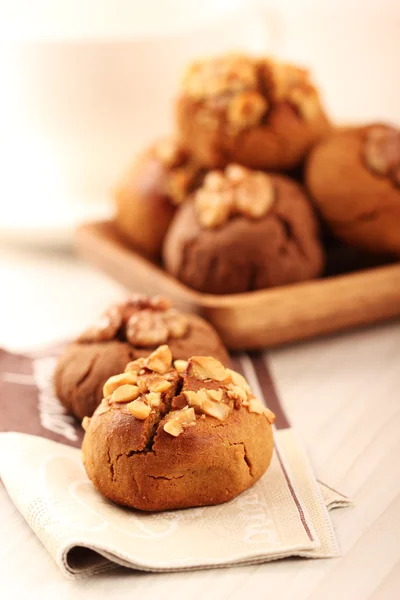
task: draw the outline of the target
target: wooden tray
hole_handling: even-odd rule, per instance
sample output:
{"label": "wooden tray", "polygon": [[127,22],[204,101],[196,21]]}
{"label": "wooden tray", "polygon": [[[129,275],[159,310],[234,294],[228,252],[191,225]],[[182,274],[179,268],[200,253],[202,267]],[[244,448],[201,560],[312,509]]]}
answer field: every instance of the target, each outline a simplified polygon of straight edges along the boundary
{"label": "wooden tray", "polygon": [[387,319],[400,315],[400,263],[328,278],[276,288],[240,294],[222,296],[205,294],[194,291],[179,282],[160,267],[134,251],[119,239],[112,222],[83,224],[77,231],[77,249],[80,254],[131,291],[167,295],[172,299],[176,307],[183,310],[200,313],[216,327],[227,346],[232,349],[252,349],[274,346]]}

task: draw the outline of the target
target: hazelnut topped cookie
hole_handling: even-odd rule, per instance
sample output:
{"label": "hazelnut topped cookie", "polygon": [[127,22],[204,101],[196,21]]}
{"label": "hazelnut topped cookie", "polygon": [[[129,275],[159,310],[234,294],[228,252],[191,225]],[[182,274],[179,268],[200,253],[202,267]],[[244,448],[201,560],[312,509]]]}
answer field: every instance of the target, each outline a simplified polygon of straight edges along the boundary
{"label": "hazelnut topped cookie", "polygon": [[355,127],[340,131],[327,138],[315,147],[309,156],[306,167],[306,182],[311,195],[324,220],[334,235],[346,243],[374,253],[400,255],[400,130],[384,124],[373,124],[363,127]]}
{"label": "hazelnut topped cookie", "polygon": [[274,170],[285,170],[294,168],[300,163],[313,144],[329,130],[329,122],[322,107],[318,92],[310,80],[306,70],[267,58],[259,58],[241,55],[229,54],[192,63],[186,72],[177,105],[177,117],[178,131],[182,143],[199,163],[211,168],[224,166],[231,162],[236,162],[250,167]]}
{"label": "hazelnut topped cookie", "polygon": [[173,137],[160,140],[149,148],[138,157],[116,189],[115,193],[116,215],[116,225],[126,240],[143,253],[151,257],[159,256],[162,241],[176,208],[192,189],[196,181],[200,170],[188,154]]}
{"label": "hazelnut topped cookie", "polygon": [[62,354],[57,365],[54,378],[56,391],[58,397],[70,413],[81,419],[87,415],[91,415],[103,397],[103,385],[109,377],[122,371],[127,363],[140,357],[145,357],[160,344],[168,343],[174,359],[186,359],[193,354],[202,352],[212,354],[217,357],[225,364],[229,364],[228,354],[216,332],[208,323],[196,315],[184,314],[171,307],[171,302],[167,298],[136,295],[124,302],[110,307],[95,325],[90,327],[73,343]]}
{"label": "hazelnut topped cookie", "polygon": [[111,378],[104,384],[104,398],[91,419],[85,418],[83,424],[86,431],[82,448],[83,459],[86,471],[94,486],[105,496],[116,503],[141,510],[154,511],[217,504],[230,500],[255,483],[267,469],[272,458],[273,442],[271,425],[276,417],[252,393],[247,381],[238,373],[226,368],[213,357],[195,356],[186,361],[173,361],[170,349],[165,345],[155,350],[147,359],[141,358],[127,365],[125,372]]}
{"label": "hazelnut topped cookie", "polygon": [[202,292],[216,294],[240,293],[310,279],[319,275],[323,269],[324,257],[322,246],[319,240],[319,226],[311,206],[301,186],[287,177],[251,170],[232,163],[223,171],[212,171],[207,174],[202,185],[178,211],[171,225],[164,243],[163,256],[167,270],[187,285]]}

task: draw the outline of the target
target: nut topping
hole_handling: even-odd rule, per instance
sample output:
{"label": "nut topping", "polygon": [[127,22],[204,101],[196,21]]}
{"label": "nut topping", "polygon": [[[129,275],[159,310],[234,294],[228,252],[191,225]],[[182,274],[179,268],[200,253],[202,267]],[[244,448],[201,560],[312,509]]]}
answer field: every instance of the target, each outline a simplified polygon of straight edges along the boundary
{"label": "nut topping", "polygon": [[[175,360],[173,368],[171,351],[167,345],[162,345],[154,351],[145,359],[141,358],[131,362],[124,373],[110,377],[104,386],[104,392],[107,396],[96,410],[95,414],[99,415],[111,409],[118,410],[118,405],[125,404],[124,411],[143,421],[152,413],[157,413],[160,417],[170,409],[164,427],[165,431],[175,437],[181,434],[186,427],[195,425],[197,415],[199,419],[207,415],[224,422],[232,411],[245,407],[251,413],[264,414],[271,425],[276,417],[251,392],[250,386],[242,375],[230,369],[226,369],[219,361],[212,357],[194,356],[187,361]],[[196,383],[192,380],[204,381],[203,387],[197,390],[187,389],[179,393],[182,385],[190,387]],[[179,379],[181,385],[175,388],[175,396],[169,395],[167,403],[162,395],[176,385]],[[85,429],[89,426],[90,420],[84,419],[82,424]]]}
{"label": "nut topping", "polygon": [[179,359],[174,361],[173,365],[175,369],[178,373],[182,373],[185,372],[188,366],[188,361]]}
{"label": "nut topping", "polygon": [[78,338],[78,342],[91,342],[108,341],[114,339],[126,340],[131,344],[139,348],[150,348],[166,343],[169,337],[174,338],[180,338],[186,335],[189,325],[187,318],[177,310],[171,308],[171,301],[161,296],[150,297],[138,294],[132,296],[125,302],[114,306],[104,313],[99,323],[91,327]]}
{"label": "nut topping", "polygon": [[151,411],[151,407],[147,404],[141,400],[135,400],[126,406],[128,411],[136,418],[140,420],[145,420],[149,415]]}
{"label": "nut topping", "polygon": [[82,421],[82,429],[83,427],[84,431],[87,431],[88,428],[90,423],[90,418],[87,416],[85,416]]}
{"label": "nut topping", "polygon": [[196,418],[195,413],[193,408],[186,407],[181,410],[171,411],[168,416],[167,421],[163,427],[166,432],[175,437],[179,436],[186,428],[195,425]]}
{"label": "nut topping", "polygon": [[388,126],[380,125],[369,128],[364,146],[364,158],[367,165],[370,170],[379,175],[390,177],[395,184],[399,185],[400,159],[400,131]]}
{"label": "nut topping", "polygon": [[271,177],[265,173],[257,171],[252,171],[238,165],[232,164],[227,167],[224,175],[219,171],[210,171],[204,180],[203,185],[194,193],[196,215],[200,225],[206,228],[215,228],[227,222],[230,217],[236,214],[243,215],[250,218],[259,219],[266,215],[273,206],[275,194],[274,187]]}
{"label": "nut topping", "polygon": [[145,361],[145,366],[149,369],[158,373],[163,374],[167,372],[171,368],[172,360],[172,355],[170,350],[167,345],[162,345],[149,355],[149,356]]}
{"label": "nut topping", "polygon": [[188,374],[200,380],[211,379],[217,381],[223,381],[226,377],[226,369],[219,361],[212,357],[200,357],[192,357],[188,362]]}
{"label": "nut topping", "polygon": [[139,386],[134,385],[124,384],[119,387],[115,389],[111,396],[110,401],[113,403],[124,403],[129,402],[136,399],[140,394]]}
{"label": "nut topping", "polygon": [[227,115],[229,123],[239,129],[250,127],[259,124],[263,116],[268,111],[268,102],[260,93],[253,91],[247,91],[233,97],[228,104]]}
{"label": "nut topping", "polygon": [[137,375],[134,371],[130,371],[110,377],[104,385],[103,390],[103,397],[107,397],[111,395],[116,389],[124,384],[136,385],[137,381]]}

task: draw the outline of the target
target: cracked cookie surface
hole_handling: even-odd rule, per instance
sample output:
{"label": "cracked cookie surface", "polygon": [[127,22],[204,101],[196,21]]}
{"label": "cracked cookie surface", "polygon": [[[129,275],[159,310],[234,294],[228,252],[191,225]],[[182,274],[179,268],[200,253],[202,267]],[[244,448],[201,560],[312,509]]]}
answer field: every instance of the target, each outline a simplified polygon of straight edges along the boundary
{"label": "cracked cookie surface", "polygon": [[95,487],[108,498],[119,504],[142,510],[153,511],[217,504],[230,500],[256,482],[268,468],[273,450],[272,424],[275,416],[255,398],[244,378],[210,357],[192,357],[187,363],[183,372],[170,365],[163,375],[154,375],[147,363],[141,362],[127,367],[128,374],[133,367],[138,386],[144,391],[133,402],[147,403],[150,408],[152,399],[146,400],[146,386],[150,387],[155,376],[159,386],[162,378],[171,385],[160,393],[160,403],[150,410],[146,418],[140,411],[137,418],[131,411],[129,398],[123,403],[112,401],[112,395],[103,400],[91,419],[85,419],[84,426],[86,430],[82,449],[85,468]]}
{"label": "cracked cookie surface", "polygon": [[[268,184],[264,180],[258,181],[255,191],[246,188],[247,196],[242,193],[240,212],[236,207],[215,222],[215,208],[217,204],[213,196],[210,201],[213,214],[204,203],[199,207],[206,211],[208,223],[214,218],[214,226],[210,227],[200,222],[198,214],[198,196],[185,203],[174,218],[164,243],[163,258],[167,270],[187,285],[199,291],[216,294],[239,293],[302,281],[316,277],[322,272],[324,264],[324,253],[319,237],[319,226],[311,204],[301,186],[287,177],[262,173]],[[247,214],[248,206],[257,205],[260,194],[257,188],[263,185],[259,214]],[[219,192],[211,190],[212,194],[225,194],[228,190],[223,189]],[[271,185],[274,195],[269,194]]]}

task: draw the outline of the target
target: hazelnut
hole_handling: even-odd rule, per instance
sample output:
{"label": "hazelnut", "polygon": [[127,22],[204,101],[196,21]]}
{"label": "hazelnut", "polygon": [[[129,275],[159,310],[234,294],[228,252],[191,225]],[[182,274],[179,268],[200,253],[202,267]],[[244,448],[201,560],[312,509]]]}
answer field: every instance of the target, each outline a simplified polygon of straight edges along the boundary
{"label": "hazelnut", "polygon": [[85,430],[83,431],[87,431],[90,424],[90,418],[87,416],[85,416],[82,421],[82,428]]}
{"label": "hazelnut", "polygon": [[164,374],[171,368],[172,360],[172,355],[170,350],[167,345],[162,345],[152,352],[146,360],[144,365],[149,369],[160,374]]}
{"label": "hazelnut", "polygon": [[235,207],[237,211],[251,218],[259,218],[264,216],[270,209],[274,201],[274,189],[272,181],[270,177],[264,173],[259,172],[255,172],[250,174],[238,184],[235,190]]}
{"label": "hazelnut", "polygon": [[145,420],[149,415],[151,411],[151,407],[147,404],[141,400],[135,400],[128,404],[127,408],[131,414],[135,417],[140,420]]}
{"label": "hazelnut", "polygon": [[196,356],[189,359],[188,364],[188,374],[200,380],[211,379],[217,381],[223,381],[227,376],[225,367],[216,358],[211,357]]}
{"label": "hazelnut", "polygon": [[242,387],[233,385],[234,384],[228,384],[228,390],[227,394],[230,398],[239,400],[242,402],[246,402],[247,398],[247,393]]}
{"label": "hazelnut", "polygon": [[235,371],[228,368],[226,369],[227,375],[227,377],[231,380],[234,385],[243,388],[246,392],[251,393],[251,389],[248,383],[244,377],[242,375]]}
{"label": "hazelnut", "polygon": [[222,400],[223,390],[221,389],[216,390],[210,389],[206,390],[205,390],[208,397],[210,399],[217,402],[221,402]]}
{"label": "hazelnut", "polygon": [[161,377],[156,377],[152,379],[151,379],[147,382],[147,386],[151,393],[152,392],[161,393],[165,392],[170,388],[172,384],[170,382],[165,379]]}
{"label": "hazelnut", "polygon": [[199,223],[204,227],[211,228],[215,228],[223,224],[228,220],[233,204],[233,192],[230,190],[222,191],[218,192],[209,190],[205,188],[200,188],[195,194],[195,205],[196,213]]}
{"label": "hazelnut", "polygon": [[127,384],[124,384],[119,387],[115,389],[111,396],[110,401],[113,403],[124,403],[129,402],[136,399],[140,394],[139,386]]}
{"label": "hazelnut", "polygon": [[117,388],[125,384],[136,385],[137,381],[137,373],[134,371],[129,371],[124,373],[112,376],[106,382],[103,387],[103,397],[106,398],[112,394]]}
{"label": "hazelnut", "polygon": [[225,404],[221,402],[216,402],[206,399],[201,406],[201,411],[208,415],[218,419],[218,420],[223,421],[227,418],[229,414],[231,409],[230,409],[229,405]]}
{"label": "hazelnut", "polygon": [[132,315],[129,319],[126,326],[126,335],[127,341],[136,346],[141,347],[149,347],[164,343],[168,338],[168,329],[162,317],[162,313],[156,312],[150,309],[145,309]]}
{"label": "hazelnut", "polygon": [[389,175],[391,171],[395,171],[400,165],[400,132],[395,129],[390,127],[377,125],[368,130],[364,147],[364,156],[367,166],[376,173],[382,175]]}
{"label": "hazelnut", "polygon": [[218,192],[223,190],[225,186],[225,178],[222,172],[217,170],[213,170],[208,172],[203,181],[203,186],[209,190]]}
{"label": "hazelnut", "polygon": [[188,361],[179,359],[178,359],[174,361],[173,365],[175,369],[178,373],[182,373],[185,372],[188,366]]}
{"label": "hazelnut", "polygon": [[144,368],[145,362],[145,358],[142,358],[142,357],[130,362],[129,362],[125,369],[125,372],[133,372],[137,374],[138,372]]}
{"label": "hazelnut", "polygon": [[166,432],[175,437],[179,436],[184,430],[186,428],[195,424],[196,418],[195,413],[193,408],[186,407],[182,409],[175,411],[171,411],[168,416],[167,420],[163,427]]}
{"label": "hazelnut", "polygon": [[306,120],[311,120],[315,119],[320,111],[318,96],[316,91],[311,85],[305,85],[301,87],[296,87],[290,92],[289,97],[290,101],[295,105],[302,117]]}
{"label": "hazelnut", "polygon": [[234,97],[229,101],[227,114],[228,122],[236,128],[241,129],[253,126],[259,123],[268,109],[268,102],[261,94],[255,91],[246,91]]}
{"label": "hazelnut", "polygon": [[151,392],[145,395],[145,397],[148,404],[152,407],[156,407],[160,406],[161,402],[161,394],[156,392]]}
{"label": "hazelnut", "polygon": [[187,332],[189,327],[189,323],[185,315],[184,315],[175,309],[171,309],[166,311],[163,316],[164,322],[168,330],[169,337],[176,339],[182,338]]}
{"label": "hazelnut", "polygon": [[225,172],[226,177],[234,184],[238,183],[248,176],[249,170],[242,166],[237,164],[231,164],[226,167]]}

